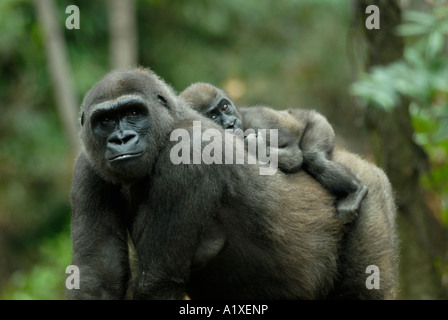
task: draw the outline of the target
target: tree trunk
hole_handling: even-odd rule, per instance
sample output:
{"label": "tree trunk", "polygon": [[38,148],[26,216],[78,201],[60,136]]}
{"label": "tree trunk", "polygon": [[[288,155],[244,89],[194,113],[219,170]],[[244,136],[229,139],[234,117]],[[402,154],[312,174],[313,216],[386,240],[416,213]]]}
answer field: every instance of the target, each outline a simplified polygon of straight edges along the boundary
{"label": "tree trunk", "polygon": [[112,69],[120,68],[124,68],[136,66],[138,61],[136,17],[135,0],[111,0],[108,1],[109,15],[110,45],[110,64]]}
{"label": "tree trunk", "polygon": [[56,100],[56,105],[58,109],[62,124],[68,138],[74,151],[78,152],[80,148],[78,133],[78,115],[77,111],[79,107],[71,76],[71,70],[65,40],[62,34],[61,26],[57,18],[59,13],[53,0],[35,0],[34,3],[36,9],[38,21],[42,28],[44,39],[44,44],[46,51],[47,63],[52,81]]}
{"label": "tree trunk", "polygon": [[[426,298],[446,298],[448,294],[442,287],[440,277],[434,265],[435,258],[444,256],[447,251],[448,239],[446,231],[438,222],[425,202],[423,191],[420,187],[419,182],[420,177],[429,167],[427,155],[421,147],[414,142],[413,138],[414,132],[411,124],[409,110],[409,102],[404,97],[400,104],[391,112],[382,111],[369,107],[366,112],[366,121],[371,135],[378,164],[387,172],[395,191],[399,212],[398,222],[401,242],[400,272],[401,284],[401,298],[421,299]],[[358,23],[357,28],[361,29],[367,45],[367,70],[373,66],[390,64],[403,56],[403,39],[395,35],[395,29],[401,22],[401,10],[396,0],[353,0],[355,18]],[[378,6],[380,10],[380,29],[368,30],[365,26],[365,21],[368,16],[365,12],[367,6],[372,4]]]}

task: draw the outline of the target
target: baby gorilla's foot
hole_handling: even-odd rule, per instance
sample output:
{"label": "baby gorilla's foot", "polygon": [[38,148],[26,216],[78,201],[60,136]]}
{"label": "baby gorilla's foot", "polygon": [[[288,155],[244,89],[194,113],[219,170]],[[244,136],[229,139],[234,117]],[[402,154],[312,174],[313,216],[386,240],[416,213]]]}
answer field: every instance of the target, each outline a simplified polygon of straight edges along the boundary
{"label": "baby gorilla's foot", "polygon": [[362,184],[355,192],[348,195],[348,196],[337,201],[336,206],[337,214],[337,218],[345,224],[352,222],[358,215],[359,208],[361,204],[361,202],[366,196],[368,192],[368,188]]}

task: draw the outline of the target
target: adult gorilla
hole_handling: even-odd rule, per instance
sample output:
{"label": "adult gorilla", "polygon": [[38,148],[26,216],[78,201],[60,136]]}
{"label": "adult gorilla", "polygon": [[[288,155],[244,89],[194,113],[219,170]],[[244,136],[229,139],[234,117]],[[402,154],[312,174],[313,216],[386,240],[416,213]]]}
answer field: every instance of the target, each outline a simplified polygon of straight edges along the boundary
{"label": "adult gorilla", "polygon": [[[145,68],[109,73],[89,91],[83,101],[81,138],[83,143],[83,150],[76,162],[72,190],[73,215],[72,219],[73,263],[80,268],[80,289],[67,290],[68,298],[124,298],[130,278],[127,238],[128,231],[135,246],[138,262],[137,275],[133,284],[134,298],[183,298],[186,293],[192,298],[267,299],[364,298],[391,298],[395,293],[397,265],[396,256],[395,211],[389,182],[381,170],[351,154],[341,152],[335,153],[335,160],[347,165],[371,191],[362,203],[359,217],[348,234],[334,213],[333,198],[319,184],[303,171],[287,175],[280,172],[271,176],[259,175],[258,165],[183,164],[175,165],[170,158],[171,148],[178,143],[169,139],[173,129],[184,129],[191,134],[194,130],[193,121],[202,121],[201,130],[214,129],[224,133],[220,127],[191,109],[155,74]],[[380,289],[368,289],[366,268],[372,264],[379,268]]]}

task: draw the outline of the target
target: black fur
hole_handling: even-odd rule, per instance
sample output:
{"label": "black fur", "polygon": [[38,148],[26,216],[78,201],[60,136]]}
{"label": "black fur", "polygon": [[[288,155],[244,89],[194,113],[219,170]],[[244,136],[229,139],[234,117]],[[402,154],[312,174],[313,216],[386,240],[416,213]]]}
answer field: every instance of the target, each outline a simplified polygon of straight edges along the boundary
{"label": "black fur", "polygon": [[[354,298],[393,298],[396,282],[396,258],[395,211],[389,183],[381,170],[349,154],[337,153],[340,162],[349,161],[371,191],[361,206],[362,213],[348,239],[343,240],[344,226],[334,215],[333,198],[313,179],[303,171],[287,175],[280,172],[271,176],[261,176],[256,165],[172,164],[169,154],[174,142],[169,140],[170,132],[177,127],[192,131],[192,120],[202,121],[202,130],[220,127],[189,108],[164,82],[151,72],[143,69],[109,73],[87,93],[83,103],[84,123],[82,129],[83,150],[76,163],[72,191],[73,216],[72,220],[73,264],[80,266],[81,288],[67,291],[68,299],[99,298],[122,299],[130,285],[136,299],[182,299],[186,293],[192,298],[265,299],[279,299]],[[114,111],[116,124],[123,120],[136,135],[144,154],[115,163],[107,159],[108,141],[91,121],[92,114],[103,107]],[[120,111],[134,98],[147,109],[146,118],[131,124]],[[372,291],[365,288],[365,267],[376,264],[381,269],[381,289]],[[135,247],[139,267],[134,282],[130,283],[129,255],[127,237],[128,231]],[[123,148],[135,148],[123,141]]]}
{"label": "black fur", "polygon": [[[302,168],[309,173],[337,198],[336,208],[338,212],[338,217],[345,223],[351,223],[356,217],[361,203],[369,189],[345,166],[332,160],[335,134],[332,127],[324,116],[313,110],[299,109],[291,109],[284,111],[277,111],[270,108],[261,106],[244,108],[239,108],[239,112],[227,94],[222,90],[212,85],[205,83],[195,83],[184,90],[180,95],[184,99],[196,110],[215,121],[226,129],[231,128],[252,129],[256,132],[260,129],[277,129],[279,139],[277,152],[279,168],[284,172],[288,173],[295,172]],[[222,111],[222,106],[226,106],[226,110]],[[266,142],[269,143],[270,139],[266,137]]]}

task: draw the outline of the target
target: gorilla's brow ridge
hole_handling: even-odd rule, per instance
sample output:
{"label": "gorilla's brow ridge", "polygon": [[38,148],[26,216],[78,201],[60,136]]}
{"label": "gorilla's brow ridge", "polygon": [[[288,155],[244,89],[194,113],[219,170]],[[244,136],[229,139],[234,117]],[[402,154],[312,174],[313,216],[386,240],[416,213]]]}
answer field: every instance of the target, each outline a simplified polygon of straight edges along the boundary
{"label": "gorilla's brow ridge", "polygon": [[139,96],[133,95],[125,95],[111,101],[106,101],[99,104],[94,107],[92,111],[92,115],[106,111],[110,111],[115,109],[123,105],[130,104],[141,104],[146,106],[147,104],[145,100]]}

